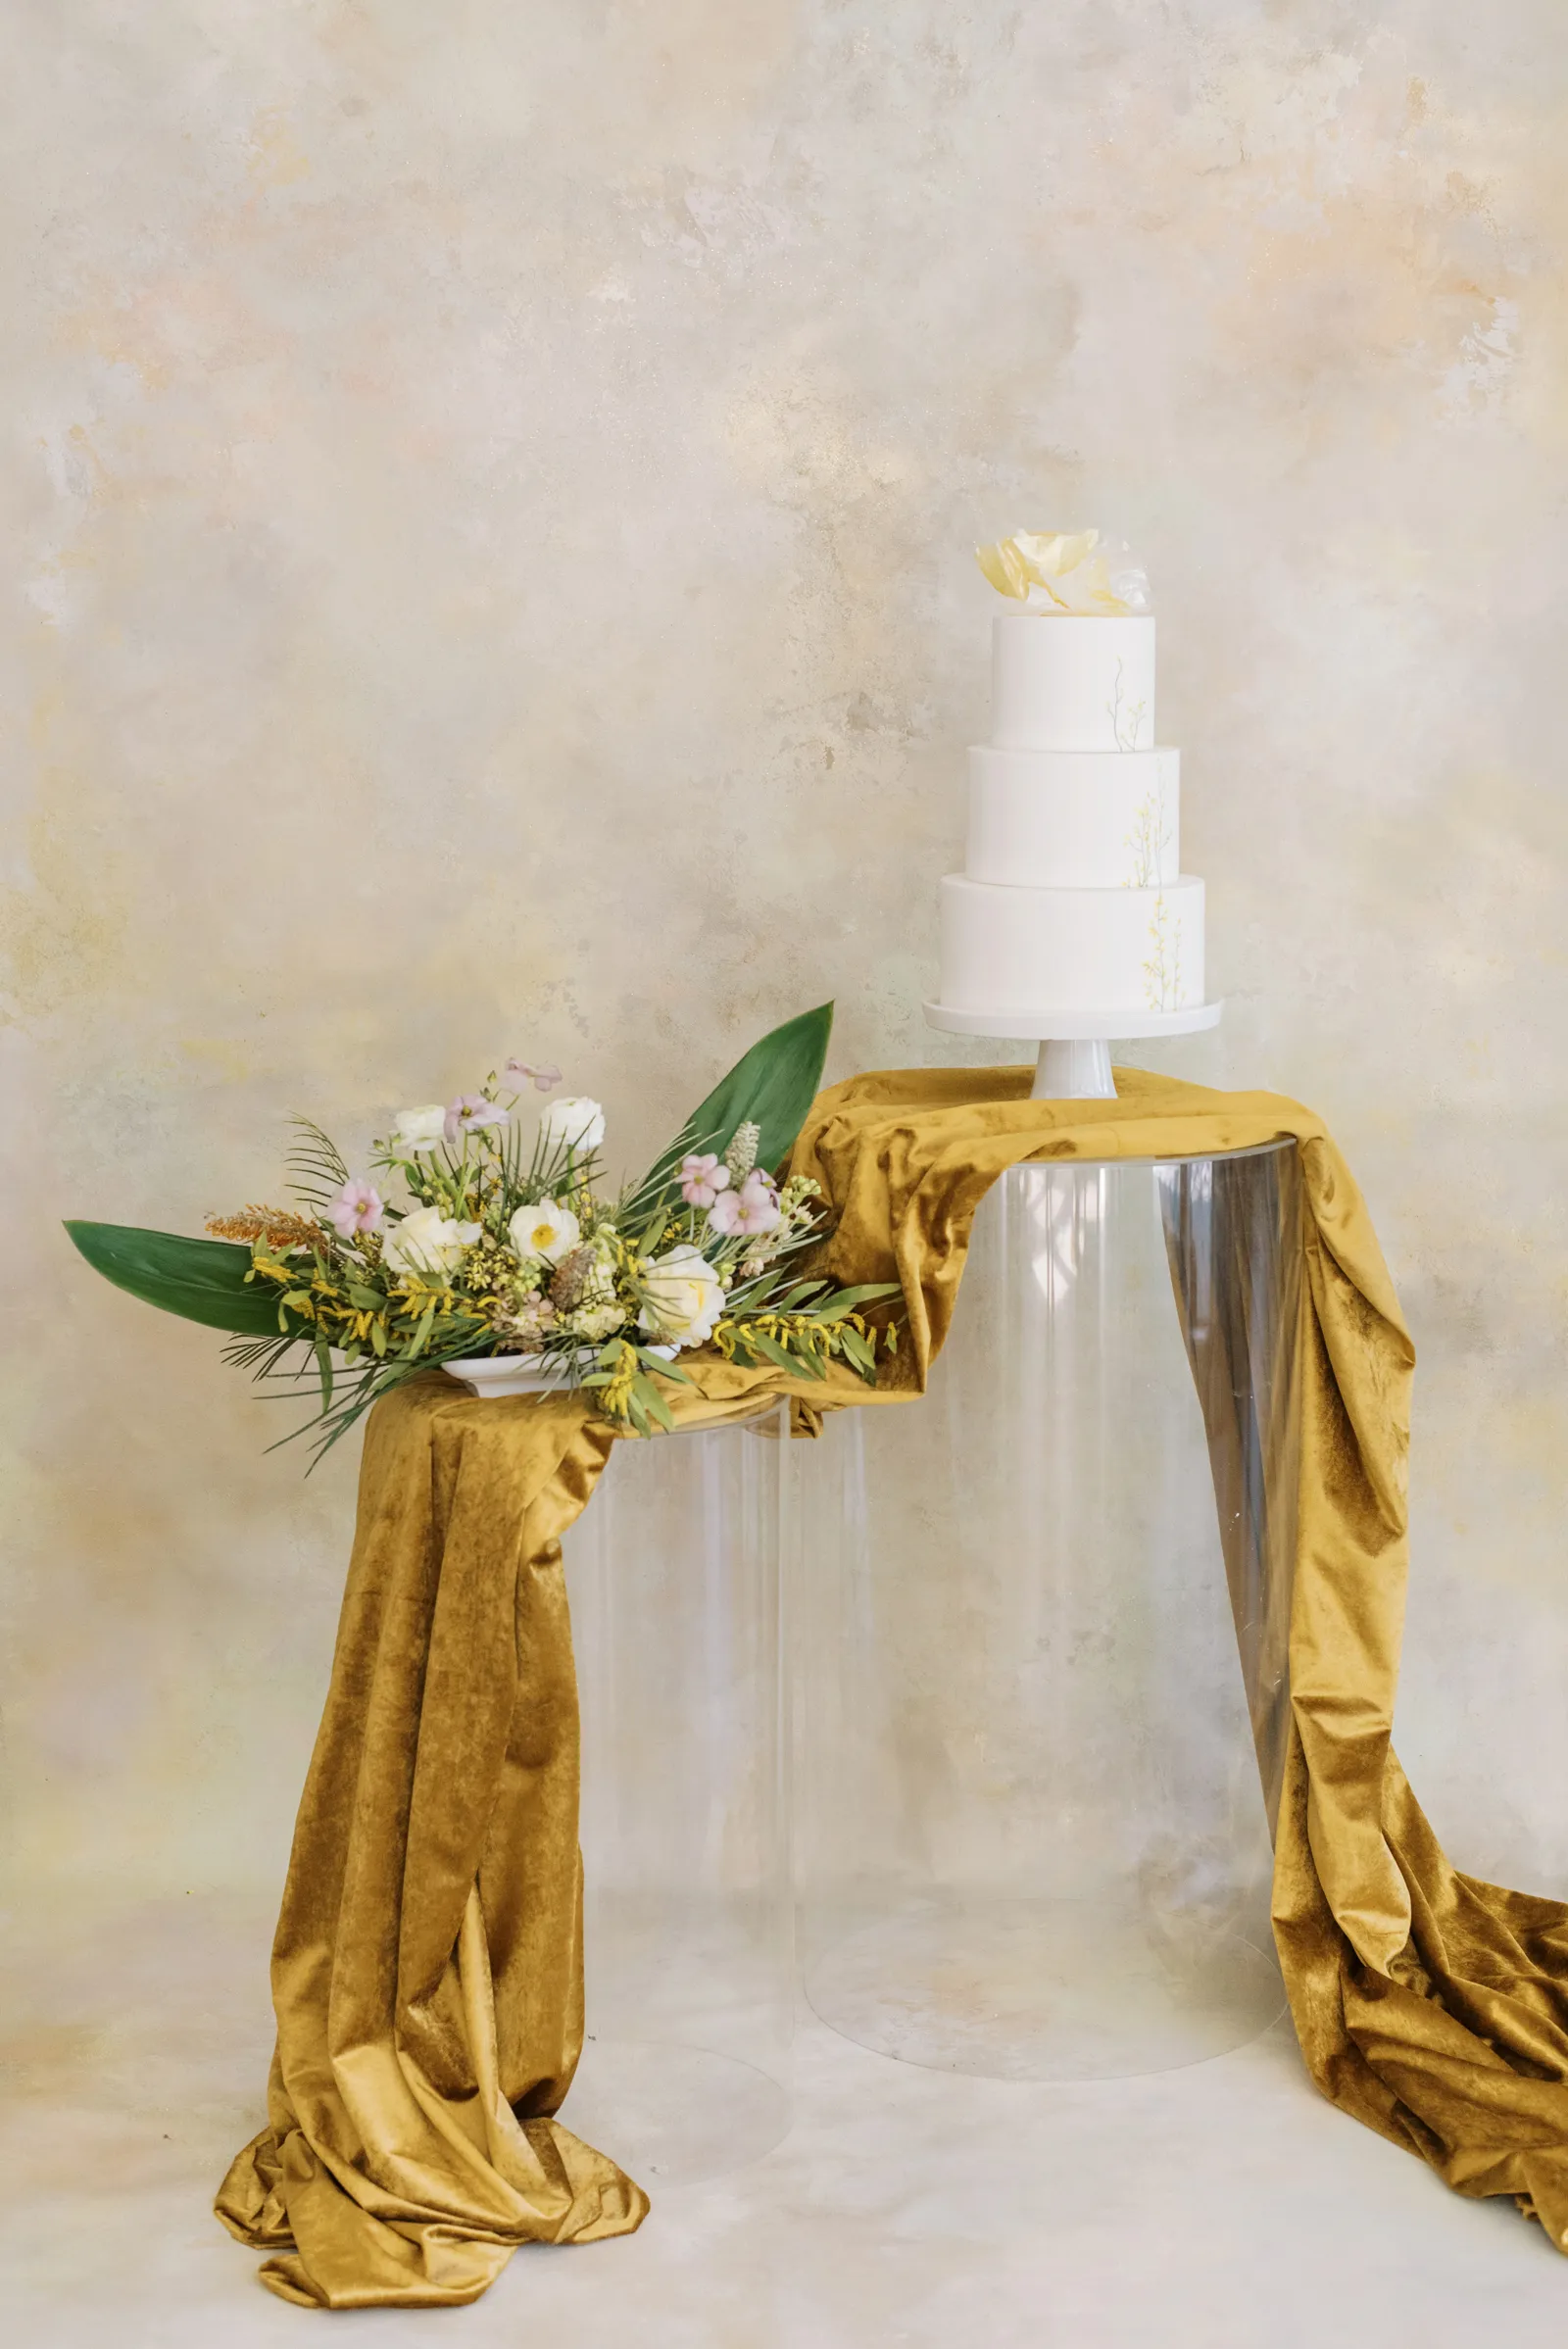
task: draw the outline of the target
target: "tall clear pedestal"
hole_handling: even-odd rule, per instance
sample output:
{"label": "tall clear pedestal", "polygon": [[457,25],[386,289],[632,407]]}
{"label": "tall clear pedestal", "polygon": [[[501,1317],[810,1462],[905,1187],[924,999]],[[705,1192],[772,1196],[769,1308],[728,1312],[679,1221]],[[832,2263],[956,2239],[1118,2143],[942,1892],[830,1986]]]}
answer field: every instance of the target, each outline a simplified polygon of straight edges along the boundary
{"label": "tall clear pedestal", "polygon": [[784,1759],[779,1520],[786,1415],[777,1406],[743,1423],[616,1444],[590,1504],[564,1541],[581,1704],[586,2031],[583,2058],[561,2118],[649,2186],[714,2176],[766,2153],[788,2129],[796,1981]]}
{"label": "tall clear pedestal", "polygon": [[861,1409],[831,1419],[802,1476],[799,1576],[801,1880],[807,1996],[820,2018],[865,2047],[915,2064],[995,2078],[1072,2080],[1157,2072],[1205,2060],[1258,2034],[1284,2006],[1267,1918],[1272,1820],[1283,1760],[1298,1434],[1295,1361],[1302,1215],[1293,1143],[1204,1160],[1022,1165],[1002,1180],[979,1209],[955,1323],[924,1401]]}

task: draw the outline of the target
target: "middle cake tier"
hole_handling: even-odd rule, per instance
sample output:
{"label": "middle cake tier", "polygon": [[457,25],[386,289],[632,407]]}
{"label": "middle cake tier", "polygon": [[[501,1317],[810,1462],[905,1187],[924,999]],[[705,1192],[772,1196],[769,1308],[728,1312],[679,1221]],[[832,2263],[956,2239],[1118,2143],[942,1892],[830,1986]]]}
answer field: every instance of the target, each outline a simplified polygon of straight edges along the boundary
{"label": "middle cake tier", "polygon": [[1174,882],[1180,871],[1180,752],[1170,747],[1129,752],[1025,750],[984,746],[969,750],[968,828],[965,870],[970,879],[1002,885],[1034,887],[1147,888]]}

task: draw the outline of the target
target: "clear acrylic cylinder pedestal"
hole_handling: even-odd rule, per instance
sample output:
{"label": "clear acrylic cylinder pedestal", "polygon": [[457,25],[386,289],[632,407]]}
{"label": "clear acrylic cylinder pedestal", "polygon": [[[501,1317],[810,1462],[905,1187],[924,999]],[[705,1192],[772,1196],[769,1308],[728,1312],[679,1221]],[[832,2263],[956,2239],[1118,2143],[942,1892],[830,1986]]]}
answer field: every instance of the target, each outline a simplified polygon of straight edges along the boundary
{"label": "clear acrylic cylinder pedestal", "polygon": [[1267,1918],[1271,1821],[1283,1763],[1298,1441],[1296,1355],[1302,1212],[1295,1143],[1203,1160],[1037,1163],[1012,1169],[981,1202],[953,1328],[924,1399],[840,1413],[803,1463],[800,1533],[801,1872],[807,1997],[819,2017],[865,2047],[917,2064],[1007,2079],[1091,2079],[1177,2068],[1244,2043],[1284,2006]]}
{"label": "clear acrylic cylinder pedestal", "polygon": [[564,1541],[581,1710],[586,2029],[583,2057],[561,2118],[647,2185],[709,2177],[766,2153],[789,2128],[795,1968],[784,1753],[779,1520],[786,1415],[776,1405],[759,1416],[708,1430],[617,1442],[589,1504]]}

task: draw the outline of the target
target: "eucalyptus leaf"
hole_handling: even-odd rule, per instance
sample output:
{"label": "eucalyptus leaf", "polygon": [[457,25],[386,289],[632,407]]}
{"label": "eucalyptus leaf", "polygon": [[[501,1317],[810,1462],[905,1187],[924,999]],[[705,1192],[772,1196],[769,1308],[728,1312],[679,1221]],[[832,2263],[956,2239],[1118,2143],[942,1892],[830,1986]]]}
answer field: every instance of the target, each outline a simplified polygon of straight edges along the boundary
{"label": "eucalyptus leaf", "polygon": [[664,1399],[650,1379],[640,1377],[632,1391],[650,1416],[670,1433],[674,1433],[674,1422]]}
{"label": "eucalyptus leaf", "polygon": [[827,1287],[826,1280],[816,1279],[804,1282],[793,1288],[776,1302],[774,1309],[781,1312],[789,1312],[797,1309],[807,1297]]}
{"label": "eucalyptus leaf", "polygon": [[829,1299],[816,1306],[804,1308],[819,1325],[830,1326],[842,1320],[863,1302],[903,1293],[896,1284],[860,1285],[862,1286],[833,1293]]}

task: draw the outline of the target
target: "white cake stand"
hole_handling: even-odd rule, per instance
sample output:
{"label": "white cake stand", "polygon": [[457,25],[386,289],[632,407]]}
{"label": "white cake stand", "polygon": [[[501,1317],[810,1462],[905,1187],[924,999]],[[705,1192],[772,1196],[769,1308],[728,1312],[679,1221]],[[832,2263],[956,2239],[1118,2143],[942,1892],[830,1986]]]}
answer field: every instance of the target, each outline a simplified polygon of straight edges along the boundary
{"label": "white cake stand", "polygon": [[927,1003],[923,1006],[928,1023],[942,1030],[965,1035],[1038,1042],[1038,1062],[1030,1098],[1046,1100],[1115,1098],[1108,1046],[1111,1040],[1184,1035],[1213,1028],[1221,1018],[1223,1003],[1219,1001],[1164,1013],[1123,1007],[1112,1010],[973,1010]]}

